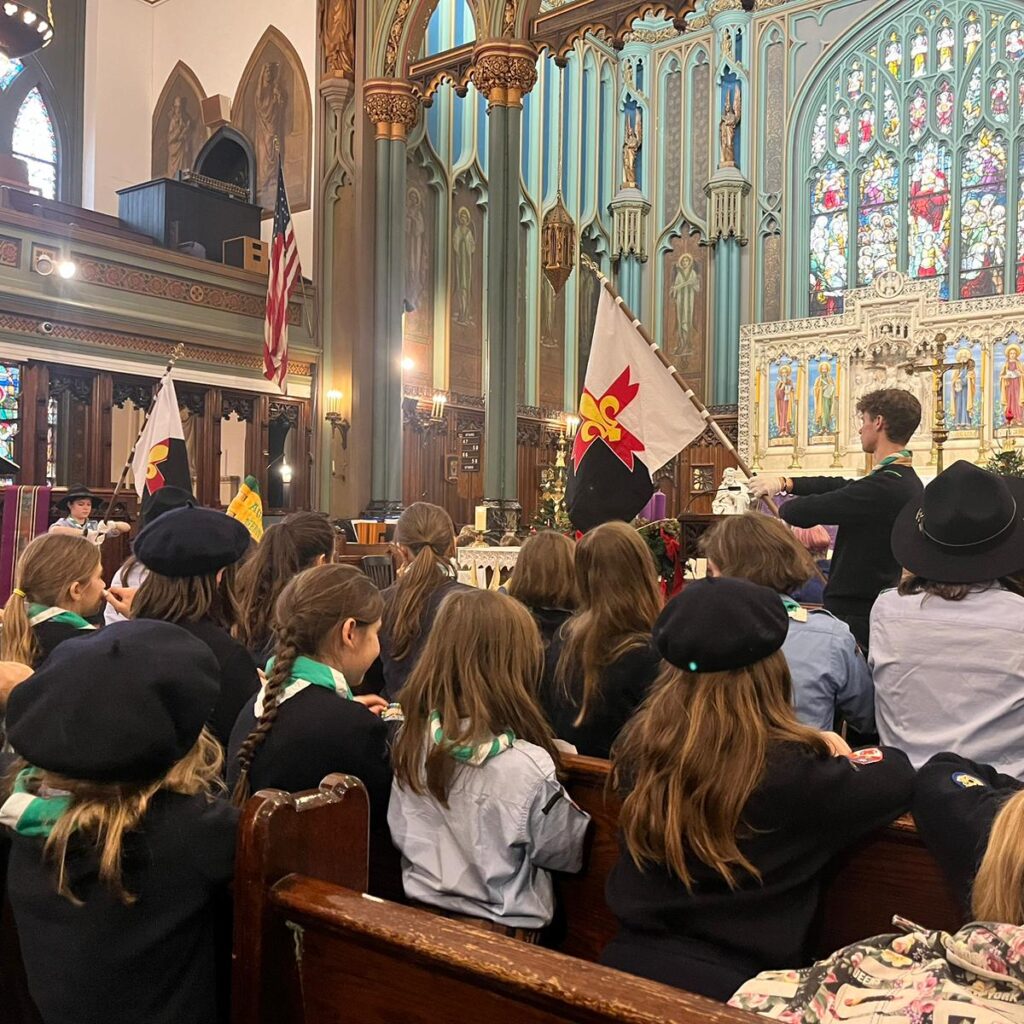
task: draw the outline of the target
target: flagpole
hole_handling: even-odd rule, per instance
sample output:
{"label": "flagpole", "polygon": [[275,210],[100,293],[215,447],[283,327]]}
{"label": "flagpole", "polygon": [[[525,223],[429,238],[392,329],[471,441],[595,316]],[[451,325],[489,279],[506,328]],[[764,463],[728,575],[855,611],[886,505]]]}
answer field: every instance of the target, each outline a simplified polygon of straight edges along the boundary
{"label": "flagpole", "polygon": [[173,349],[168,362],[162,375],[153,389],[149,406],[146,412],[137,436],[128,455],[108,507],[108,516],[112,511],[123,487],[132,464],[138,444],[145,431],[164,381],[171,372],[176,362],[184,354],[184,345],[180,343]]}

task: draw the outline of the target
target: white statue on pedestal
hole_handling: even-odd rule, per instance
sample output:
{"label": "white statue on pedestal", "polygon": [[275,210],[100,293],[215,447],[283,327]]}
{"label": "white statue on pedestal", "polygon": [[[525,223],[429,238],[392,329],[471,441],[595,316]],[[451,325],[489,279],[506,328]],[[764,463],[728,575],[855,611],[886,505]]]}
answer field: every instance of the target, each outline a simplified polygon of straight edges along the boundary
{"label": "white statue on pedestal", "polygon": [[751,504],[751,498],[745,480],[739,475],[739,471],[732,467],[727,467],[723,472],[722,478],[712,505],[712,513],[716,515],[741,515],[748,511]]}

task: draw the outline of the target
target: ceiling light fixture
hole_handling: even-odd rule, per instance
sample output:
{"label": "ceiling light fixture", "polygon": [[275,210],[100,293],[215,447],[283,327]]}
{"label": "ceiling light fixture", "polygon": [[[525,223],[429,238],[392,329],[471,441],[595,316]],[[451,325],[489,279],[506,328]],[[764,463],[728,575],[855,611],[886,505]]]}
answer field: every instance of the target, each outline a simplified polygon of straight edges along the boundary
{"label": "ceiling light fixture", "polygon": [[54,37],[54,23],[51,0],[6,0],[0,11],[0,53],[10,60],[23,57],[48,45]]}

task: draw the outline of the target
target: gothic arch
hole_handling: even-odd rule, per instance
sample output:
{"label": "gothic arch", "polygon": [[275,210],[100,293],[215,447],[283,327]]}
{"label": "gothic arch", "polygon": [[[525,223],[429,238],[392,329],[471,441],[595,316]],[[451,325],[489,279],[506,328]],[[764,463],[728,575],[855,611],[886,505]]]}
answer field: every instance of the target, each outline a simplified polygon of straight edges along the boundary
{"label": "gothic arch", "polygon": [[[203,122],[201,104],[207,96],[198,77],[185,61],[179,60],[166,80],[155,106],[152,120],[151,171],[153,177],[173,177],[178,170],[192,169],[197,154],[209,136],[209,130]],[[176,122],[172,129],[176,103],[180,107]]]}

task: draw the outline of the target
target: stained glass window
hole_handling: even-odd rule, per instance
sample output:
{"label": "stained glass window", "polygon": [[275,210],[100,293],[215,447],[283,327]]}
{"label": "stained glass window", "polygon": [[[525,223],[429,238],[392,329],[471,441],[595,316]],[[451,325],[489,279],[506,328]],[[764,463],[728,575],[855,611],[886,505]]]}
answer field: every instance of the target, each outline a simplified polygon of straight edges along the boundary
{"label": "stained glass window", "polygon": [[902,44],[899,36],[894,30],[891,34],[885,48],[885,62],[888,70],[894,79],[899,79],[902,65]]}
{"label": "stained glass window", "polygon": [[48,399],[47,412],[47,459],[46,468],[47,482],[52,486],[56,484],[56,459],[58,412],[58,399],[52,396]]}
{"label": "stained glass window", "polygon": [[1015,18],[1010,23],[1009,29],[1006,34],[1006,56],[1008,60],[1016,62],[1024,58],[1024,30],[1019,20]]}
{"label": "stained glass window", "polygon": [[811,144],[812,157],[816,161],[820,160],[826,151],[827,145],[826,133],[827,127],[827,106],[822,105],[816,120],[812,135]]}
{"label": "stained glass window", "polygon": [[1002,292],[1006,245],[1006,184],[1007,156],[1005,143],[1001,136],[985,128],[964,155],[961,200],[961,298],[972,298]]}
{"label": "stained glass window", "polygon": [[9,58],[0,53],[0,91],[6,91],[9,86],[14,82],[24,69],[22,62],[16,58]]}
{"label": "stained glass window", "polygon": [[953,90],[948,81],[944,81],[940,85],[936,97],[936,123],[940,132],[947,135],[951,134],[954,128],[955,110],[955,102]]}
{"label": "stained glass window", "polygon": [[917,87],[914,92],[909,105],[909,132],[911,141],[916,142],[922,137],[928,119],[928,106],[924,91],[921,87]]}
{"label": "stained glass window", "polygon": [[858,231],[857,248],[858,282],[866,285],[880,274],[896,268],[899,233],[898,201],[899,197],[899,168],[895,158],[877,150],[870,164],[861,176],[859,186]]}
{"label": "stained glass window", "polygon": [[963,107],[965,128],[968,132],[976,126],[981,117],[981,69],[976,67],[971,77]]}
{"label": "stained glass window", "polygon": [[916,78],[923,77],[928,69],[928,37],[923,27],[919,25],[916,30],[912,40],[911,47],[912,76]]}
{"label": "stained glass window", "polygon": [[863,93],[865,80],[863,70],[859,62],[854,61],[847,79],[847,89],[849,98],[855,103]]}
{"label": "stained glass window", "polygon": [[897,102],[890,88],[886,85],[884,91],[883,116],[883,127],[882,132],[886,141],[891,144],[897,144],[900,134],[900,114]]}
{"label": "stained glass window", "polygon": [[[1016,278],[1016,291],[1024,294],[1024,190],[1021,190],[1018,200],[1017,221],[1017,258],[1018,262]],[[1024,179],[1024,147],[1021,147],[1018,166],[1019,178]]]}
{"label": "stained glass window", "polygon": [[46,198],[53,199],[57,198],[57,164],[58,156],[55,130],[45,102],[38,88],[34,88],[25,97],[15,121],[12,138],[12,153],[26,163],[28,167],[30,186]]}
{"label": "stained glass window", "polygon": [[849,110],[842,104],[838,109],[833,126],[834,143],[838,155],[847,155],[850,151],[850,142],[851,122]]}
{"label": "stained glass window", "polygon": [[951,154],[947,146],[930,139],[915,155],[910,171],[908,240],[909,244],[909,275],[913,277],[942,279],[941,294],[948,297],[948,283],[947,276],[951,228],[949,183],[951,166]]}
{"label": "stained glass window", "polygon": [[810,238],[811,267],[810,276],[810,307],[812,313],[833,314],[842,310],[842,294],[847,285],[847,254],[849,235],[848,205],[849,201],[847,172],[830,160],[813,183],[811,199],[812,223]]}
{"label": "stained glass window", "polygon": [[964,28],[964,41],[965,63],[970,64],[981,44],[982,34],[982,28],[975,10],[968,13],[966,24]]}
{"label": "stained glass window", "polygon": [[949,71],[953,69],[955,48],[955,32],[948,17],[944,17],[942,21],[937,37],[938,69],[944,71]]}
{"label": "stained glass window", "polygon": [[858,116],[858,147],[860,152],[866,151],[874,140],[875,128],[875,112],[872,104],[868,101],[862,107]]}
{"label": "stained glass window", "polygon": [[991,112],[995,121],[1005,124],[1009,122],[1010,108],[1010,88],[1009,79],[1005,72],[1000,69],[991,87],[990,94]]}
{"label": "stained glass window", "polygon": [[[0,456],[17,463],[15,452],[15,439],[19,426],[19,403],[21,388],[20,365],[0,364]],[[13,484],[13,477],[0,475],[0,485]]]}

